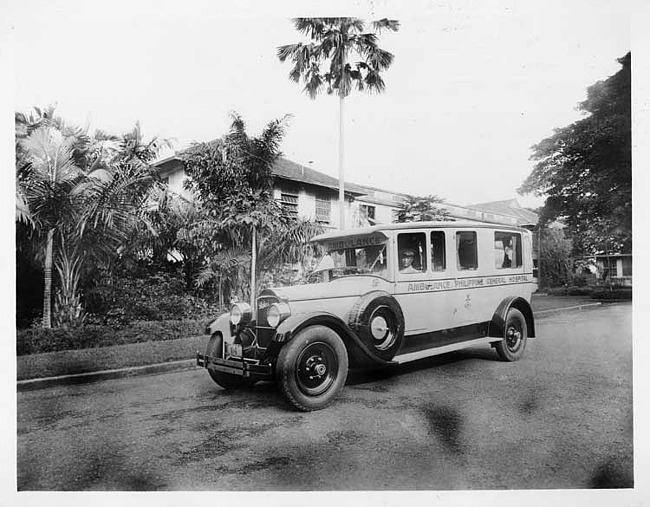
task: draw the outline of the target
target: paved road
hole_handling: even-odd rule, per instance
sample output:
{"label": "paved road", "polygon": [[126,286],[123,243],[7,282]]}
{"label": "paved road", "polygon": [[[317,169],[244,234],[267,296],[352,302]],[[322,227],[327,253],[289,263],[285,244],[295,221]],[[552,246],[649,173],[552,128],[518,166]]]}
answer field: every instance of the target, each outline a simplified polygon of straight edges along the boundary
{"label": "paved road", "polygon": [[524,359],[516,363],[500,363],[489,347],[459,352],[410,365],[391,375],[353,374],[338,401],[326,410],[308,414],[289,411],[270,384],[257,386],[250,392],[225,392],[212,383],[206,372],[199,370],[51,388],[18,393],[18,488],[24,490],[413,490],[631,487],[633,482],[631,305],[616,305],[554,315],[537,321],[539,339],[531,340]]}

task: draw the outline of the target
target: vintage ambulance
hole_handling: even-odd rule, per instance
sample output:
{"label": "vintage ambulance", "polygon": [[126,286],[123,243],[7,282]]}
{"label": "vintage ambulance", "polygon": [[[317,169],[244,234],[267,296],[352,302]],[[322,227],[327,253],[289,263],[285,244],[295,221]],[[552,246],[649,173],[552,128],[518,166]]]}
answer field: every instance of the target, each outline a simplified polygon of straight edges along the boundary
{"label": "vintage ambulance", "polygon": [[254,308],[245,303],[234,304],[229,313],[214,320],[206,330],[211,336],[205,355],[197,353],[197,364],[206,368],[214,381],[224,388],[243,388],[262,380],[277,382],[282,396],[295,408],[305,411],[321,409],[332,402],[345,383],[349,367],[390,367],[468,347],[490,344],[503,361],[514,361],[522,357],[528,338],[535,336],[533,312],[530,304],[533,287],[532,239],[530,231],[516,227],[474,222],[441,221],[377,225],[372,227],[327,233],[314,238],[324,253],[315,270],[300,285],[262,290]]}

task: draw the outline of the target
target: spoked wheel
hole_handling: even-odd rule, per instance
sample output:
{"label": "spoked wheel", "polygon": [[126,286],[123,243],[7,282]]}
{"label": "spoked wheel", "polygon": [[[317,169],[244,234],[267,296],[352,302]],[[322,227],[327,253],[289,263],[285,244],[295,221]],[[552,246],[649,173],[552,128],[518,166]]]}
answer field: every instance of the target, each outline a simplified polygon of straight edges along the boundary
{"label": "spoked wheel", "polygon": [[[241,376],[208,369],[208,372],[213,381],[225,389],[241,389],[250,387],[254,385],[256,381]],[[214,333],[210,339],[206,351],[206,355],[213,357],[222,358],[222,348],[223,339],[221,333]]]}
{"label": "spoked wheel", "polygon": [[511,308],[508,312],[504,332],[504,337],[502,341],[498,342],[495,346],[497,353],[502,360],[507,361],[516,361],[522,357],[527,341],[527,327],[525,319],[521,312],[515,308]]}
{"label": "spoked wheel", "polygon": [[322,326],[312,326],[302,331],[281,349],[276,366],[276,371],[280,391],[284,398],[294,407],[303,411],[311,411],[323,408],[332,402],[338,393],[344,386],[348,370],[348,357],[346,348],[340,337],[332,329]]}

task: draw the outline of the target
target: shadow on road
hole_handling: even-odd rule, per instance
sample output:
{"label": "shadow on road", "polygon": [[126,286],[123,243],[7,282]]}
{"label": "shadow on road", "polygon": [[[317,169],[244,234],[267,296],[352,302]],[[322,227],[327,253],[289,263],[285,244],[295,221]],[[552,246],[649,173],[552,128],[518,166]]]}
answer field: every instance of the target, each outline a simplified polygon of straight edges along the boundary
{"label": "shadow on road", "polygon": [[494,351],[490,348],[469,348],[453,352],[419,360],[406,364],[383,368],[357,369],[350,371],[346,384],[351,386],[384,379],[409,373],[466,361],[478,359],[481,360],[498,361],[498,357]]}

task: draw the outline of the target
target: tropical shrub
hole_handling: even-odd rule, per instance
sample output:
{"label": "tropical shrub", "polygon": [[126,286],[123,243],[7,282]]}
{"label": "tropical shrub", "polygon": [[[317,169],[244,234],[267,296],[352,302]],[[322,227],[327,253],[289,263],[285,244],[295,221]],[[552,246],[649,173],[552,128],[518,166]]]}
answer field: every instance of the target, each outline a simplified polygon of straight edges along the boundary
{"label": "tropical shrub", "polygon": [[103,325],[88,324],[82,327],[74,328],[62,328],[48,329],[36,327],[17,331],[17,355],[24,355],[69,350],[73,350],[156,341],[172,340],[202,335],[208,320],[200,320],[135,321],[127,326],[117,328]]}
{"label": "tropical shrub", "polygon": [[141,274],[137,277],[131,276],[116,277],[89,290],[86,299],[86,305],[89,322],[117,326],[140,320],[147,321],[156,321],[207,318],[219,311],[218,306],[209,300],[187,291],[184,280],[177,273],[155,272],[151,274]]}

